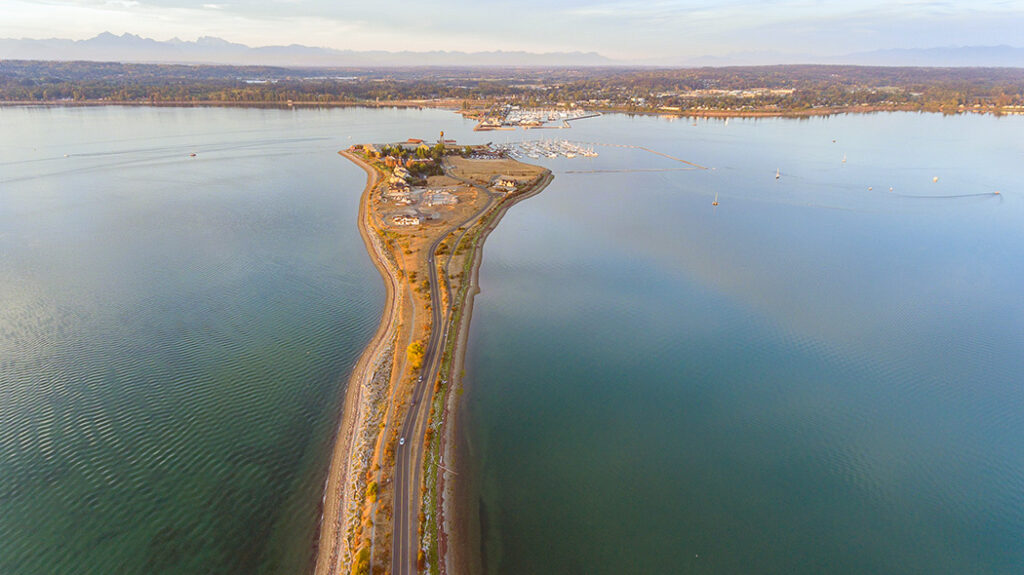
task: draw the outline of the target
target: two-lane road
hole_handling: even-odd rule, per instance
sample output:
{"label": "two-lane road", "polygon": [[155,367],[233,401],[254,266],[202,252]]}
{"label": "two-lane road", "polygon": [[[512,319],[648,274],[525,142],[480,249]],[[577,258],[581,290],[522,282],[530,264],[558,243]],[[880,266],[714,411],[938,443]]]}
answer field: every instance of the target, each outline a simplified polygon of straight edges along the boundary
{"label": "two-lane road", "polygon": [[418,529],[423,443],[429,411],[429,402],[423,399],[429,397],[440,366],[441,352],[447,333],[436,274],[436,250],[446,234],[431,244],[428,257],[431,311],[431,329],[424,355],[423,368],[412,393],[413,401],[399,431],[406,444],[398,446],[396,457],[394,507],[394,519],[391,574],[396,575],[411,575],[417,573]]}

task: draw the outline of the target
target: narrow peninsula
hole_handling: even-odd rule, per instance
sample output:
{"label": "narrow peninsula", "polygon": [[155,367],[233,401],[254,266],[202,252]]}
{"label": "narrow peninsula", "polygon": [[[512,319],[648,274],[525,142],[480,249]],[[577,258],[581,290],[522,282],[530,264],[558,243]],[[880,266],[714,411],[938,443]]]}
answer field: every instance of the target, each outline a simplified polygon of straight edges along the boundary
{"label": "narrow peninsula", "polygon": [[364,169],[369,178],[361,200],[358,223],[364,242],[385,283],[387,296],[380,326],[354,368],[349,384],[325,490],[316,575],[445,573],[454,575],[473,571],[474,557],[455,496],[458,489],[457,404],[462,388],[462,362],[484,240],[511,206],[543,190],[552,179],[550,170],[510,159],[483,146],[458,147],[443,135],[434,145],[415,138],[401,143],[356,145],[339,153]]}

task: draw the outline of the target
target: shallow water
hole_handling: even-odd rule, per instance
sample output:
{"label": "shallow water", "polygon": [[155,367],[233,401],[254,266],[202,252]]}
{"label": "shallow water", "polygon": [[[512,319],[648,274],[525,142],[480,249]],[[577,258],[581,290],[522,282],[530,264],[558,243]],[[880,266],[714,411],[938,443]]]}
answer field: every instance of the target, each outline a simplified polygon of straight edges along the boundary
{"label": "shallow water", "polygon": [[1024,568],[1024,278],[1023,118],[886,114],[797,120],[666,121],[658,118],[615,116],[575,124],[572,139],[640,145],[700,164],[713,170],[586,174],[569,172],[686,167],[639,149],[598,147],[596,160],[548,160],[557,177],[541,195],[514,207],[487,241],[471,334],[467,386],[470,449],[485,522],[484,554],[488,573],[1015,573]]}

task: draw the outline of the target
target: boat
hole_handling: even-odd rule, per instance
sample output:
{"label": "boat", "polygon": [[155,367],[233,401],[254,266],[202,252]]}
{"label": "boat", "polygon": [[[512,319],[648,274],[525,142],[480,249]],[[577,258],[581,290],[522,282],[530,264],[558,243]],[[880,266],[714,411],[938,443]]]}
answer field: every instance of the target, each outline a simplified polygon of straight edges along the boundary
{"label": "boat", "polygon": [[718,204],[718,192],[716,192],[715,197],[712,203],[713,206],[717,206]]}
{"label": "boat", "polygon": [[778,168],[775,177],[776,180],[780,179],[780,171]]}

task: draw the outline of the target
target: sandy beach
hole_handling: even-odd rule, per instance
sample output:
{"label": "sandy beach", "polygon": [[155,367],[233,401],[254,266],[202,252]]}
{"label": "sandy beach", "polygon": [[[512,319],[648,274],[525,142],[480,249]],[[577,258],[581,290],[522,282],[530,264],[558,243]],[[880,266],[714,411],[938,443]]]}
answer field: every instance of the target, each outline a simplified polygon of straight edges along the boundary
{"label": "sandy beach", "polygon": [[351,558],[349,543],[343,536],[344,506],[346,487],[351,481],[350,456],[355,442],[357,422],[362,418],[365,407],[362,401],[364,384],[372,374],[370,368],[387,350],[388,336],[392,330],[397,312],[395,297],[398,288],[396,275],[387,265],[387,259],[378,253],[379,248],[367,231],[366,198],[380,180],[380,173],[343,151],[339,153],[362,167],[367,174],[367,182],[360,205],[358,221],[359,231],[375,265],[381,274],[386,287],[386,296],[381,324],[355,366],[348,382],[342,417],[337,433],[325,489],[317,558],[316,575],[346,572],[345,566]]}

